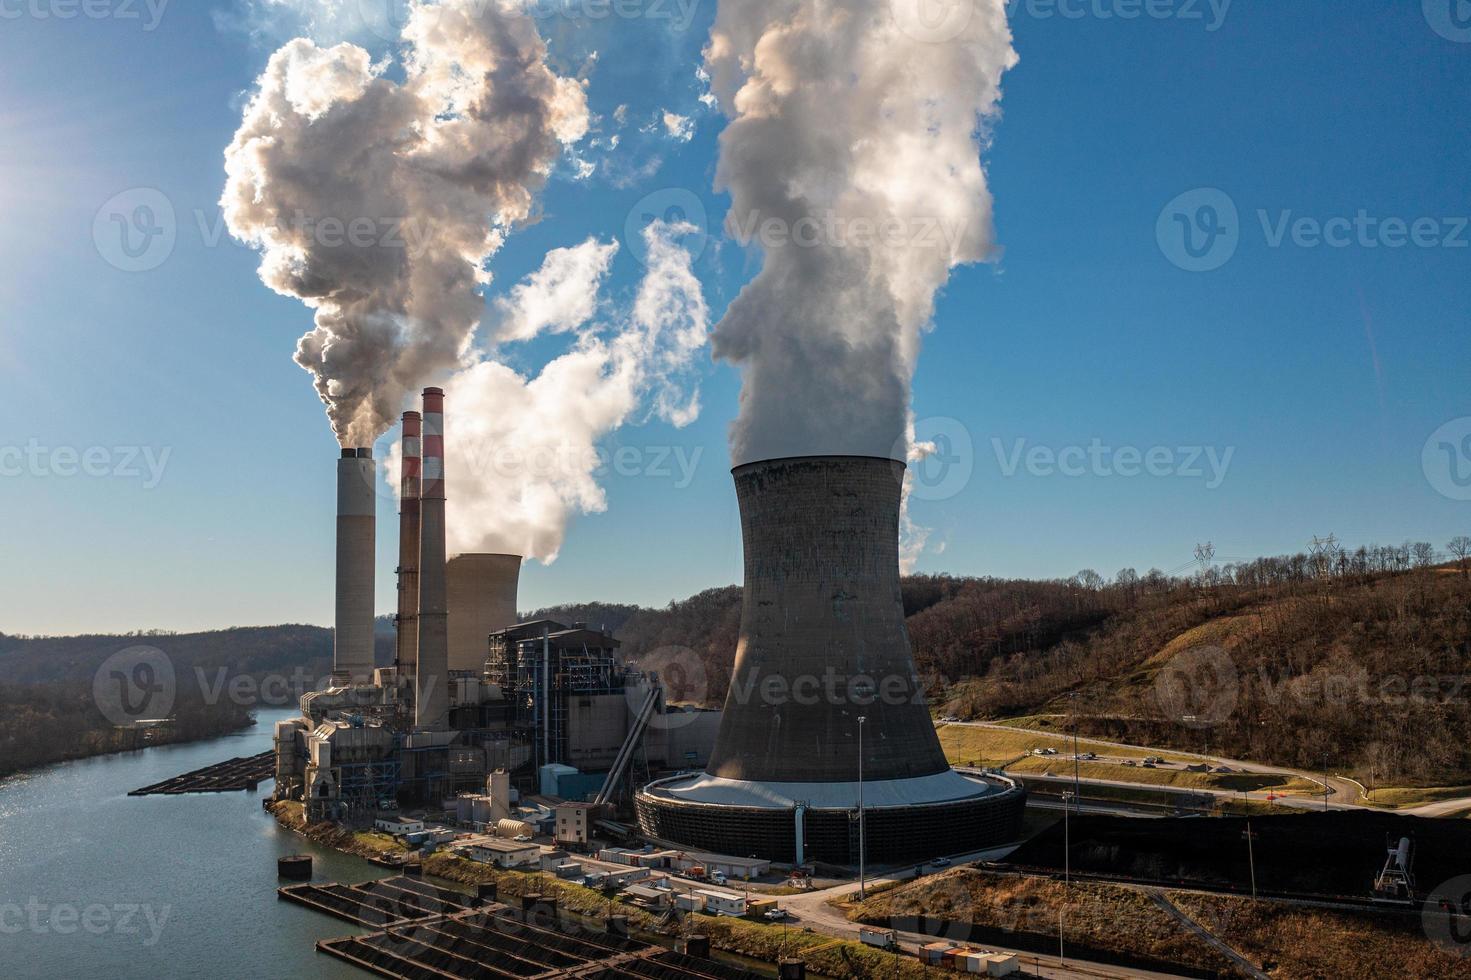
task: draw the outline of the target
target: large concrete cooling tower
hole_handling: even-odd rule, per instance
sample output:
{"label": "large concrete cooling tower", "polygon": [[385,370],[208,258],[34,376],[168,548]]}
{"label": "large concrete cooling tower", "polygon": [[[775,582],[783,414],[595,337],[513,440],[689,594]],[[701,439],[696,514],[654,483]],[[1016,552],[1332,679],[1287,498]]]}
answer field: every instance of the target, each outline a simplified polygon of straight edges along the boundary
{"label": "large concrete cooling tower", "polygon": [[337,480],[336,599],[334,645],[334,678],[339,682],[365,683],[370,681],[374,665],[375,491],[375,472],[372,449],[344,449],[338,463]]}
{"label": "large concrete cooling tower", "polygon": [[944,758],[913,663],[900,590],[898,543],[904,465],[893,460],[862,457],[804,457],[747,464],[734,470],[742,521],[745,569],[744,605],[735,666],[717,743],[705,773],[654,782],[636,797],[641,826],[646,834],[693,848],[785,860],[859,861],[855,814],[862,796],[869,860],[896,861],[971,850],[1016,839],[1025,792],[1008,782],[954,772]]}
{"label": "large concrete cooling tower", "polygon": [[517,624],[517,598],[519,573],[522,560],[520,556],[489,554],[469,554],[455,557],[447,564],[449,669],[481,672],[489,652],[489,635]]}
{"label": "large concrete cooling tower", "polygon": [[448,725],[449,697],[446,574],[446,532],[445,517],[446,495],[444,460],[444,392],[432,387],[423,392],[421,510],[419,566],[418,661],[416,676],[416,726],[427,731],[443,731]]}

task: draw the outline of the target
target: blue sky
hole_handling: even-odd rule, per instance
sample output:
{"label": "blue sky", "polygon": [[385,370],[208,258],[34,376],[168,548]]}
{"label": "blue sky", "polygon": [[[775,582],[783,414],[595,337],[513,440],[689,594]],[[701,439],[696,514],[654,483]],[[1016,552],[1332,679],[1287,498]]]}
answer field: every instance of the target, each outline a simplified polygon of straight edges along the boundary
{"label": "blue sky", "polygon": [[[1169,18],[1098,17],[1130,5],[1091,0],[1068,19],[1040,1],[1011,8],[1019,65],[1009,73],[988,159],[1002,260],[957,271],[943,292],[914,385],[920,426],[949,436],[963,471],[913,503],[913,518],[934,531],[918,569],[972,575],[1063,577],[1083,568],[1180,568],[1205,539],[1230,558],[1295,550],[1320,533],[1354,544],[1471,535],[1471,504],[1455,478],[1471,471],[1471,456],[1441,455],[1440,443],[1471,450],[1471,229],[1471,39],[1418,3],[1233,2],[1219,19],[1208,3],[1160,5]],[[152,31],[147,4],[129,4],[142,18],[59,19],[57,0],[0,0],[0,492],[4,500],[0,630],[23,634],[331,621],[335,444],[307,375],[290,360],[310,313],[259,284],[256,254],[229,241],[218,215],[223,150],[239,123],[242,100],[279,39],[228,27],[229,0],[168,4]],[[587,72],[592,109],[605,116],[624,103],[638,126],[666,108],[696,119],[692,141],[631,135],[619,164],[582,183],[561,172],[545,192],[543,221],[516,234],[494,263],[496,294],[539,266],[547,249],[622,236],[631,210],[651,192],[697,195],[715,233],[696,267],[717,317],[761,261],[717,232],[728,202],[712,190],[721,117],[701,107],[695,70],[715,5],[701,0],[686,31],[646,20],[549,22],[558,69]],[[739,525],[729,480],[725,430],[735,414],[740,380],[728,366],[705,363],[703,416],[684,431],[653,422],[614,435],[652,467],[667,446],[699,462],[687,487],[678,473],[606,474],[607,512],[577,518],[558,562],[524,572],[522,607],[591,599],[659,604],[740,579]],[[136,274],[113,267],[94,241],[94,220],[107,201],[139,187],[159,190],[176,212],[176,245],[162,266]],[[1193,227],[1211,271],[1191,272],[1178,221],[1205,222],[1223,200],[1237,213],[1218,240]],[[380,610],[392,608],[393,502],[381,502]],[[616,260],[612,289],[632,291],[642,269],[626,247]],[[1093,445],[1125,452],[1124,465],[1083,463]],[[1127,466],[1128,450],[1155,454],[1157,476]]]}

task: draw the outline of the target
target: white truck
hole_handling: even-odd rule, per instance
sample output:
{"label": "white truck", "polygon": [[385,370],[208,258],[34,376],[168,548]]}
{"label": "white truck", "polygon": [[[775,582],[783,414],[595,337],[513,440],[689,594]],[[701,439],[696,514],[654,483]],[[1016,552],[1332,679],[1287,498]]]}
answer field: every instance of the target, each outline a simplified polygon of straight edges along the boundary
{"label": "white truck", "polygon": [[860,927],[860,939],[862,943],[884,950],[892,950],[898,948],[898,941],[897,934],[894,930],[865,927]]}

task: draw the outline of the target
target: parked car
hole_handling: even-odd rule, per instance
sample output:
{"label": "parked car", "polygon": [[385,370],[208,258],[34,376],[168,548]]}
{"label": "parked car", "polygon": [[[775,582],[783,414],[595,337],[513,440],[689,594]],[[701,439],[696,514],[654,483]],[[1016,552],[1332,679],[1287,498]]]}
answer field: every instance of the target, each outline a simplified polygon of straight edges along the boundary
{"label": "parked car", "polygon": [[514,841],[518,843],[530,843],[533,839],[531,836],[522,834],[515,837]]}
{"label": "parked car", "polygon": [[930,862],[931,866],[938,868],[948,867],[951,863],[949,859],[944,857],[939,857]]}
{"label": "parked car", "polygon": [[784,920],[789,917],[789,913],[785,909],[778,908],[767,911],[763,914],[766,920],[775,922]]}

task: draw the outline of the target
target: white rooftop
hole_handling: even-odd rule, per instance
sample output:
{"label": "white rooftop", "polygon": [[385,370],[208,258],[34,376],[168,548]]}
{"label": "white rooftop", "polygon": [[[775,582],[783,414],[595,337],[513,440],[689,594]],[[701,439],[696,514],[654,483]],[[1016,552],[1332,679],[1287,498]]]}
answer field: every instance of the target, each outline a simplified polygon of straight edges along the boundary
{"label": "white rooftop", "polygon": [[[858,782],[810,783],[755,782],[729,779],[700,773],[660,781],[648,786],[645,792],[690,803],[776,809],[791,809],[800,803],[814,809],[855,809],[858,804]],[[899,780],[863,781],[864,809],[913,806],[971,799],[995,791],[990,783],[952,770],[933,775]]]}

